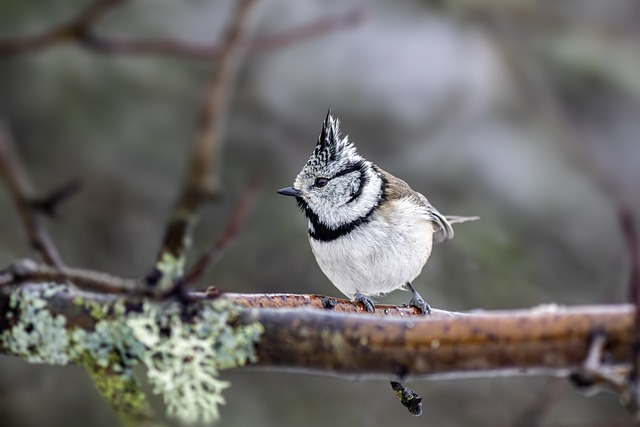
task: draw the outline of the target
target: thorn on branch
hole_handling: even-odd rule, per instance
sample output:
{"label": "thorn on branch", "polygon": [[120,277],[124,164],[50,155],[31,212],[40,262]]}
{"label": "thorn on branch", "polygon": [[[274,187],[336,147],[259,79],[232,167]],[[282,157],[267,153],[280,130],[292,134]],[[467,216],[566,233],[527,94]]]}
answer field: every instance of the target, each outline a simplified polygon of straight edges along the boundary
{"label": "thorn on branch", "polygon": [[399,401],[403,404],[412,415],[416,416],[420,416],[422,413],[422,398],[413,390],[405,386],[398,382],[394,382],[390,382],[392,389],[396,392],[396,396]]}

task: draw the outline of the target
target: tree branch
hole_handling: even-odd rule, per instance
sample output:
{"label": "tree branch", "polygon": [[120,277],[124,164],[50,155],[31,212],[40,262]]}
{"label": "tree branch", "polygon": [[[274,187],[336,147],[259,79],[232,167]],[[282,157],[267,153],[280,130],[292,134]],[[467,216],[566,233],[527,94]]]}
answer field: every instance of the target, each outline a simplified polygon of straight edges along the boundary
{"label": "tree branch", "polygon": [[[589,358],[592,340],[596,333],[605,338],[598,362],[603,369],[624,379],[632,367],[632,345],[634,334],[634,309],[632,305],[565,307],[551,306],[521,310],[468,313],[456,313],[435,310],[432,317],[410,315],[403,306],[385,313],[385,308],[377,311],[377,316],[336,313],[336,307],[344,305],[362,311],[361,307],[349,301],[337,300],[332,309],[325,309],[320,296],[278,296],[226,294],[212,296],[193,292],[189,303],[187,320],[197,318],[196,314],[220,300],[226,300],[244,305],[232,322],[237,325],[261,324],[263,331],[256,346],[256,361],[250,364],[257,367],[352,377],[381,377],[391,379],[404,378],[490,376],[498,372],[508,375],[540,375],[565,376],[584,367]],[[127,317],[129,313],[138,311],[143,304],[160,304],[164,302],[146,299],[142,296],[122,296],[84,292],[40,292],[52,317],[63,316],[65,328],[92,331],[100,321]],[[0,317],[0,335],[20,319],[11,305],[11,295],[16,289],[45,290],[48,283],[24,283],[18,288],[6,286],[0,288],[0,313],[14,312],[13,317]],[[310,303],[298,308],[265,308],[267,301],[275,299],[282,301],[291,298],[290,305],[304,299]],[[97,320],[91,313],[96,311],[104,314]],[[116,306],[124,303],[125,311],[118,312]],[[12,354],[5,346],[1,352]],[[84,304],[76,304],[79,296]]]}
{"label": "tree branch", "polygon": [[36,207],[33,202],[35,201],[31,184],[15,151],[15,146],[8,133],[4,127],[0,126],[0,175],[4,180],[18,210],[30,244],[42,257],[47,264],[61,269],[64,264],[58,251],[42,223],[41,218]]}
{"label": "tree branch", "polygon": [[160,252],[153,270],[147,277],[147,284],[166,290],[173,288],[183,275],[186,252],[190,244],[191,230],[195,223],[199,208],[215,194],[213,180],[215,157],[215,151],[219,148],[225,112],[235,77],[243,51],[243,42],[246,36],[250,14],[257,3],[256,0],[239,0],[236,9],[225,34],[220,54],[216,58],[218,62],[209,80],[200,114],[189,166],[182,190],[169,221]]}
{"label": "tree branch", "polygon": [[[97,52],[111,54],[156,55],[165,55],[178,56],[196,59],[209,60],[220,56],[223,51],[221,44],[200,44],[170,40],[129,40],[112,38],[91,33],[87,33],[79,41],[84,46]],[[280,49],[345,28],[349,28],[361,22],[365,15],[363,8],[356,8],[342,15],[323,18],[297,27],[274,34],[260,37],[256,39],[243,41],[241,44],[248,54],[255,54]]]}
{"label": "tree branch", "polygon": [[22,260],[14,263],[0,275],[0,287],[31,282],[51,282],[62,283],[69,282],[74,284],[78,289],[89,292],[96,292],[106,294],[115,294],[124,295],[137,292],[142,293],[140,284],[136,281],[119,277],[96,271],[65,267],[52,267],[38,264],[30,260]]}
{"label": "tree branch", "polygon": [[80,191],[83,186],[83,181],[77,177],[70,180],[43,197],[31,200],[31,204],[33,208],[49,217],[56,218],[58,213],[57,210],[62,203]]}
{"label": "tree branch", "polygon": [[243,319],[256,320],[264,326],[265,331],[258,346],[258,366],[357,377],[381,376],[385,378],[488,376],[498,372],[514,375],[543,375],[564,376],[582,366],[588,354],[591,335],[599,328],[607,337],[607,359],[612,366],[623,363],[629,367],[633,329],[633,308],[626,305],[523,310],[457,315],[439,319],[419,318],[382,320],[369,316],[333,315],[316,311],[286,310],[254,310],[245,312]]}
{"label": "tree branch", "polygon": [[190,270],[176,286],[176,290],[185,290],[191,284],[198,280],[211,265],[216,262],[220,255],[238,234],[247,217],[252,206],[260,186],[260,182],[257,178],[253,178],[235,206],[230,215],[227,223],[220,236],[211,244],[210,248],[201,255]]}
{"label": "tree branch", "polygon": [[[0,56],[21,54],[40,50],[64,42],[75,42],[91,51],[107,54],[134,55],[169,55],[210,61],[223,53],[223,46],[219,44],[200,44],[167,39],[145,40],[122,39],[96,34],[90,28],[102,15],[112,8],[127,0],[99,0],[74,19],[58,27],[35,36],[4,40],[0,40]],[[351,27],[361,22],[365,16],[364,7],[359,7],[340,15],[327,17],[293,28],[252,40],[243,41],[242,44],[248,53],[255,54],[283,48],[342,29]]]}
{"label": "tree branch", "polygon": [[24,53],[41,49],[56,44],[81,39],[88,30],[101,16],[114,7],[121,4],[127,0],[96,0],[74,18],[68,22],[39,35],[9,40],[0,40],[0,55],[12,55]]}

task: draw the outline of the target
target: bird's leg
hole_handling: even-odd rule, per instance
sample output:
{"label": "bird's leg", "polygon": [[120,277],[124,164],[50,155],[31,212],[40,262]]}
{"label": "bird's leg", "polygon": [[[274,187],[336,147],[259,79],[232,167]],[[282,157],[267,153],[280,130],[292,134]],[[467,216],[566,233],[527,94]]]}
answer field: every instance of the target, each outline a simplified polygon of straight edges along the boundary
{"label": "bird's leg", "polygon": [[409,290],[412,294],[412,298],[410,301],[409,305],[417,308],[421,310],[424,315],[431,315],[431,309],[429,305],[412,286],[411,284],[407,282],[406,285]]}
{"label": "bird's leg", "polygon": [[375,306],[373,302],[370,298],[363,294],[359,292],[355,294],[354,299],[355,301],[362,302],[367,312],[371,313],[375,312]]}

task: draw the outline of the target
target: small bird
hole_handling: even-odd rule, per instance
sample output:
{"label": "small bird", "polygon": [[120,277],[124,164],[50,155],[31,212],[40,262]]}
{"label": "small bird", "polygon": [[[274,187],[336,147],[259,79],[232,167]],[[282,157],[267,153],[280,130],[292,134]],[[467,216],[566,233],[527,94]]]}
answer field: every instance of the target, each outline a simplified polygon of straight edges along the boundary
{"label": "small bird", "polygon": [[315,149],[295,180],[293,186],[278,190],[279,194],[295,197],[300,208],[308,220],[308,232],[311,248],[322,271],[341,292],[351,299],[363,303],[367,312],[375,312],[375,306],[371,298],[379,296],[400,288],[407,288],[412,294],[410,305],[419,308],[423,314],[430,314],[430,306],[410,284],[420,273],[430,256],[434,240],[439,242],[455,236],[451,224],[477,219],[477,217],[446,217],[431,205],[426,197],[412,189],[407,183],[360,156],[347,136],[340,137],[339,119],[333,117],[329,109]]}

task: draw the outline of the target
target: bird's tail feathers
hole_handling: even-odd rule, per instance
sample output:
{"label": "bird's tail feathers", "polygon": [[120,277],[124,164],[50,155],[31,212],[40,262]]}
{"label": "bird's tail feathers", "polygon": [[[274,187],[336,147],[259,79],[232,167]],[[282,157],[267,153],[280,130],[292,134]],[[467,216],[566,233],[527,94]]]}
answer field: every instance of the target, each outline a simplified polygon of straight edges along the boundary
{"label": "bird's tail feathers", "polygon": [[478,220],[481,218],[478,216],[457,216],[447,215],[448,216],[445,216],[446,219],[450,224],[463,223],[465,222]]}

